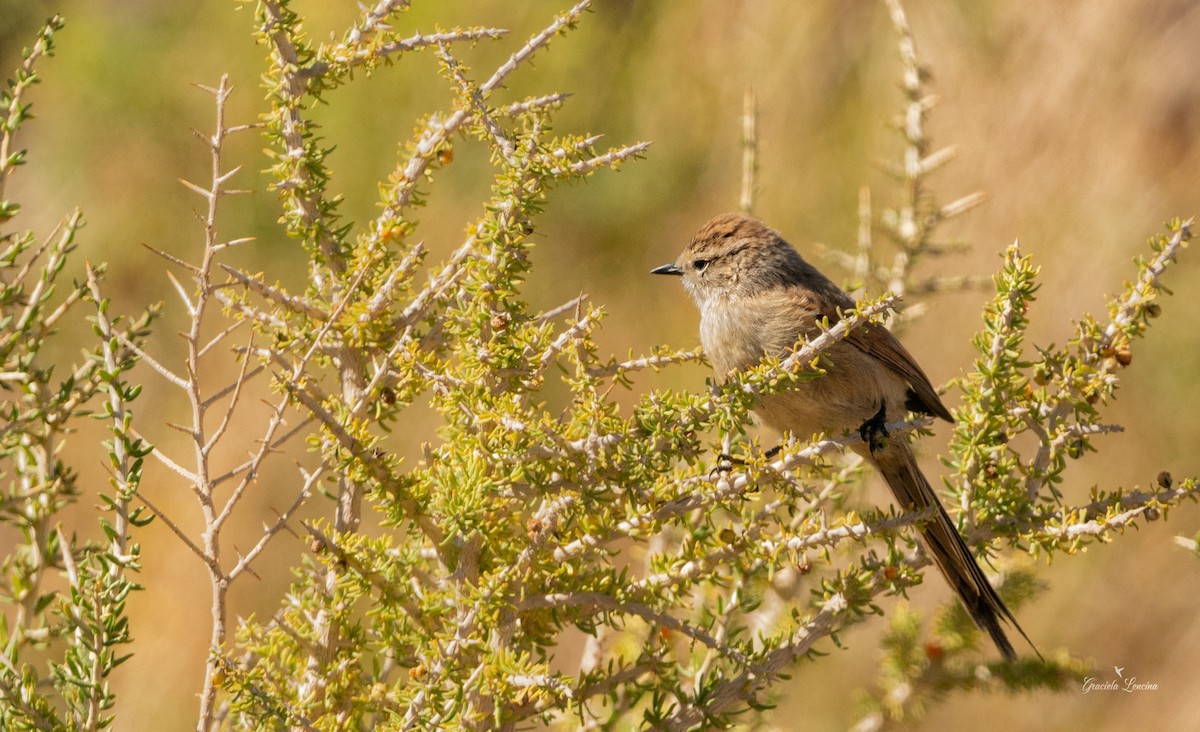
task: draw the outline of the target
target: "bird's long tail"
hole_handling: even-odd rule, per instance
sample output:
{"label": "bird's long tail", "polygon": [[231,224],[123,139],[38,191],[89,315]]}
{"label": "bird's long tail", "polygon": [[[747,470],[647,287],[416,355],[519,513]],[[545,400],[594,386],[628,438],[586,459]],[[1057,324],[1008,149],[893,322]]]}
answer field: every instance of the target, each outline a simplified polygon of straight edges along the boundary
{"label": "bird's long tail", "polygon": [[997,647],[1007,660],[1015,660],[1016,654],[999,621],[1010,623],[1028,642],[1028,637],[990,584],[968,547],[917,464],[914,455],[906,442],[901,438],[891,440],[883,448],[873,451],[870,456],[902,507],[909,511],[922,511],[935,506],[935,515],[921,525],[921,535],[928,550],[942,574],[959,597],[975,623],[988,633]]}

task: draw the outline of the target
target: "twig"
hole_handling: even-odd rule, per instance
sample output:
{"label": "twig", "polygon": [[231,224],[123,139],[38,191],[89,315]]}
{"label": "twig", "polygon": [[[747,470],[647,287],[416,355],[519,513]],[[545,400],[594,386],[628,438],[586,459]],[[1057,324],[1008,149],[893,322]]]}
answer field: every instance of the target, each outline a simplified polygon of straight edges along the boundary
{"label": "twig", "polygon": [[341,73],[362,65],[411,51],[453,43],[501,38],[509,32],[505,29],[480,27],[428,34],[415,34],[407,38],[375,44],[367,48],[359,48],[361,41],[352,38],[349,44],[322,51],[319,55],[323,60],[312,63],[297,72],[299,78],[322,78],[333,72]]}
{"label": "twig", "polygon": [[753,87],[748,86],[745,91],[743,103],[742,126],[742,177],[739,204],[742,214],[749,216],[753,216],[756,190],[756,180],[758,169],[758,149],[759,145],[757,129],[758,115],[756,96]]}
{"label": "twig", "polygon": [[[377,217],[371,230],[378,236],[385,230],[387,223],[396,218],[409,204],[419,182],[440,148],[471,118],[469,107],[462,107],[444,121],[431,120],[421,134],[414,153],[402,168],[398,169],[392,176],[398,181],[386,194],[382,213]],[[479,88],[480,99],[485,100],[520,66],[546,45],[557,34],[569,25],[574,23],[590,5],[591,0],[582,0],[535,35],[520,49],[512,54]]]}

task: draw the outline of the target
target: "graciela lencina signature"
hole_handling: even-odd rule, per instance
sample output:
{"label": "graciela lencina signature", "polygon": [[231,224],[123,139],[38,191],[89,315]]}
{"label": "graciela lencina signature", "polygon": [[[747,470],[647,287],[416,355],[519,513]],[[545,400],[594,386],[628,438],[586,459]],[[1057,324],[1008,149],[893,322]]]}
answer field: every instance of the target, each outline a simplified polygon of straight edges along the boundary
{"label": "graciela lencina signature", "polygon": [[1084,694],[1091,692],[1124,692],[1128,693],[1158,690],[1158,683],[1140,681],[1134,676],[1124,677],[1124,667],[1113,667],[1118,678],[1102,680],[1096,677],[1088,677],[1084,679],[1082,689]]}

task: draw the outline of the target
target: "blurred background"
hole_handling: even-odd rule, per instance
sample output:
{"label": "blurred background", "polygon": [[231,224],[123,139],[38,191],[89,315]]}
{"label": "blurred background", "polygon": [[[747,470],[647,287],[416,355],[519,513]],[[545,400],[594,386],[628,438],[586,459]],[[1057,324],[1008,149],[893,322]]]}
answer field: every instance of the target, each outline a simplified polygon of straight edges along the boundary
{"label": "blurred background", "polygon": [[[558,90],[575,94],[557,118],[558,131],[605,133],[605,145],[654,140],[647,159],[554,193],[541,223],[527,297],[542,309],[584,293],[609,312],[600,346],[617,354],[698,343],[696,312],[678,284],[647,276],[649,268],[673,259],[697,227],[715,213],[736,208],[740,183],[740,116],[746,87],[758,93],[761,160],[756,213],[813,259],[818,247],[853,248],[859,188],[870,184],[877,210],[899,200],[878,162],[898,157],[901,140],[888,124],[900,108],[897,44],[882,3],[847,0],[696,0],[681,4],[598,0],[579,28],[514,76],[501,100]],[[967,254],[926,262],[920,272],[988,275],[1000,265],[999,253],[1016,238],[1042,267],[1042,289],[1032,314],[1031,343],[1063,343],[1082,312],[1104,317],[1104,295],[1117,292],[1163,221],[1200,211],[1200,3],[1188,0],[1033,3],[909,0],[910,22],[940,100],[929,127],[935,146],[957,144],[961,157],[930,180],[942,203],[981,189],[988,202],[939,233],[972,244]],[[21,134],[31,158],[8,190],[25,208],[15,224],[45,233],[75,205],[85,211],[82,256],[110,264],[107,288],[117,311],[133,312],[156,300],[168,304],[152,350],[170,364],[181,358],[170,336],[186,322],[159,260],[142,243],[194,259],[203,240],[191,214],[201,201],[176,180],[206,181],[209,157],[188,129],[212,130],[212,98],[190,86],[231,75],[230,123],[252,121],[262,108],[263,49],[254,45],[252,8],[234,3],[166,3],[155,0],[0,0],[0,61],[7,77],[44,18],[60,11],[69,20],[54,58],[41,65],[45,82],[29,95],[38,116]],[[1172,541],[1200,530],[1200,511],[1189,505],[1148,528],[1037,570],[1050,589],[1017,614],[1043,653],[1063,648],[1094,661],[1103,675],[1115,665],[1159,689],[1152,692],[950,697],[916,728],[1124,730],[1133,719],[1147,729],[1200,729],[1200,698],[1192,692],[1200,649],[1200,562]],[[1092,487],[1146,486],[1164,468],[1180,476],[1200,473],[1200,260],[1190,251],[1164,281],[1177,294],[1163,301],[1163,316],[1140,343],[1107,418],[1130,429],[1100,441],[1101,452],[1074,466],[1064,490],[1077,501]],[[115,678],[120,729],[179,729],[193,725],[208,635],[208,581],[200,565],[158,521],[142,535],[145,590],[130,600],[136,653]],[[420,116],[446,108],[452,98],[431,54],[416,54],[332,94],[316,114],[334,151],[330,159],[347,221],[364,222],[375,213],[379,187]],[[848,649],[799,669],[781,694],[774,724],[779,730],[847,728],[861,713],[848,690],[872,684],[882,623],[877,620],[845,636]],[[246,165],[235,183],[256,192],[226,204],[222,233],[259,239],[237,255],[241,266],[296,285],[305,275],[303,251],[279,232],[277,198],[265,189],[263,140],[251,133],[229,143],[226,160]],[[570,3],[566,0],[416,0],[397,26],[413,32],[464,24],[495,25],[514,33],[459,52],[480,79]],[[969,369],[986,291],[935,296],[904,337],[936,384]],[[433,185],[418,233],[437,254],[458,245],[490,186],[486,150],[464,144]],[[231,594],[233,616],[273,612],[303,545],[284,536]],[[180,421],[185,402],[145,371],[148,387],[136,407],[139,430],[179,449],[164,422]],[[355,2],[296,1],[314,40],[342,33],[359,11]],[[199,526],[193,496],[167,474],[154,470],[143,488],[190,529]],[[263,482],[230,537],[250,537],[295,488]],[[76,440],[84,479],[102,483],[101,452]],[[914,606],[931,611],[950,594],[933,580],[912,593]],[[673,387],[700,389],[707,372],[697,365],[664,376]],[[436,423],[416,410],[407,449],[432,436]],[[94,504],[85,498],[73,513],[82,532],[95,530]],[[944,428],[926,442],[928,470],[949,434]],[[847,274],[818,261],[836,281]]]}

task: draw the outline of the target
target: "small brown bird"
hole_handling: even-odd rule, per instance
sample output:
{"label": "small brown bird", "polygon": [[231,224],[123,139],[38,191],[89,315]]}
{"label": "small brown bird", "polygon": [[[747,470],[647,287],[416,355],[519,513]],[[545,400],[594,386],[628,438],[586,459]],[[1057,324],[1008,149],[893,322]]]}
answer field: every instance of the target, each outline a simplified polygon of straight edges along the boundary
{"label": "small brown bird", "polygon": [[[865,442],[853,447],[877,468],[904,510],[918,512],[935,506],[936,516],[921,525],[921,534],[933,559],[978,626],[986,630],[1007,660],[1017,657],[999,621],[1006,620],[1029,640],[990,584],[918,465],[906,439],[887,439],[886,425],[911,411],[954,421],[923,371],[890,331],[873,323],[858,328],[823,353],[825,374],[763,399],[754,411],[768,427],[803,438],[818,433],[836,435],[859,431]],[[856,304],[846,293],[803,259],[789,243],[758,220],[735,214],[721,214],[704,225],[675,262],[653,269],[653,274],[679,275],[701,311],[700,338],[705,351],[718,373],[725,374],[758,364],[764,356],[786,357],[801,339],[819,335],[818,323],[825,317],[831,325],[839,320],[839,310],[849,310]]]}

